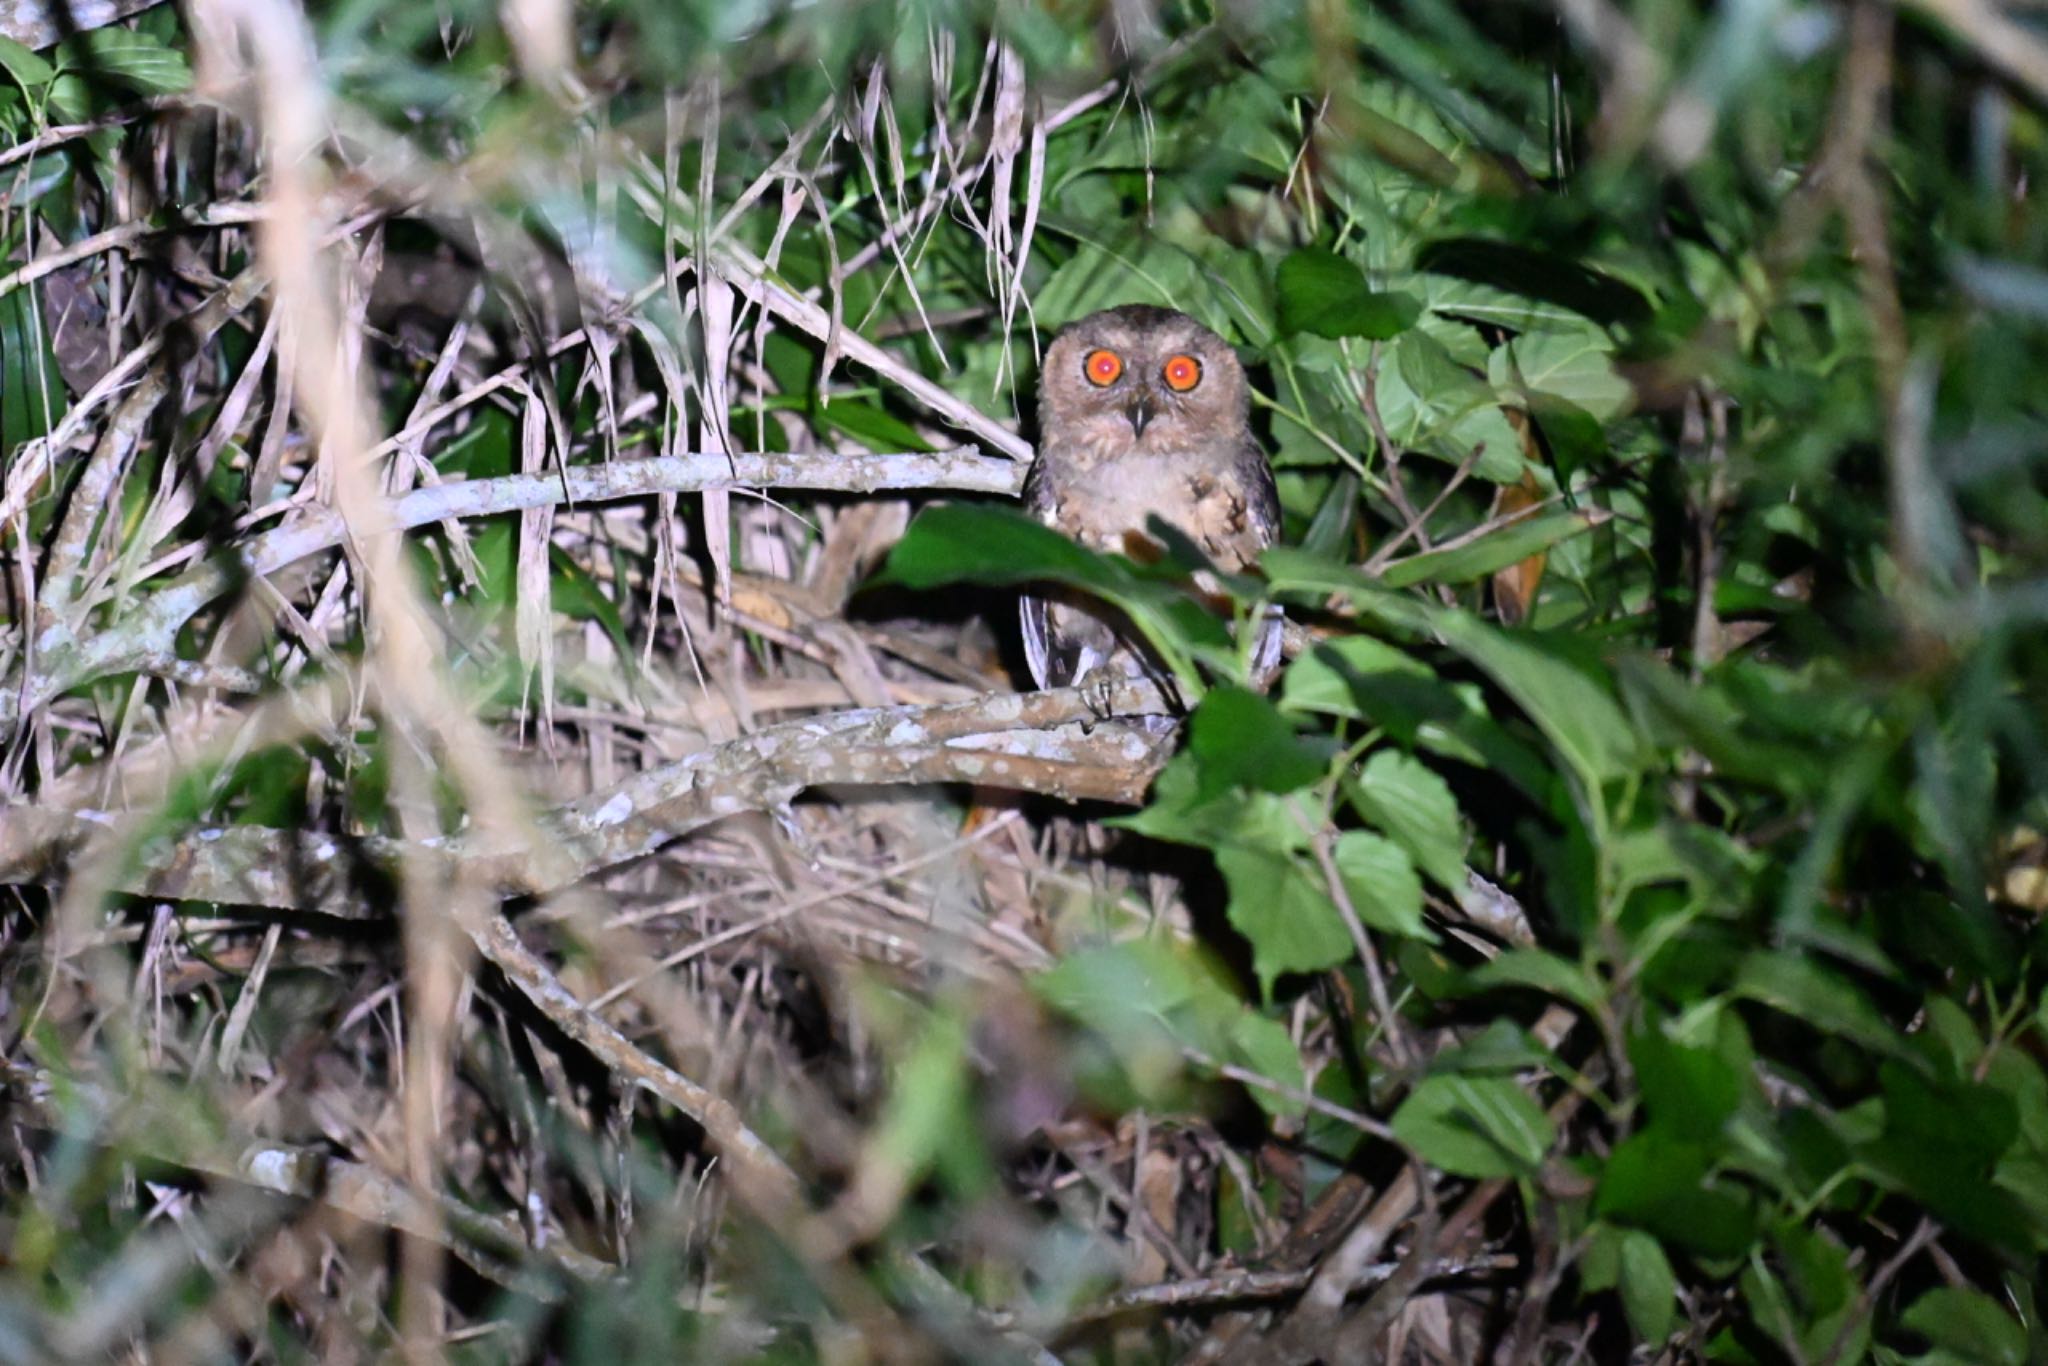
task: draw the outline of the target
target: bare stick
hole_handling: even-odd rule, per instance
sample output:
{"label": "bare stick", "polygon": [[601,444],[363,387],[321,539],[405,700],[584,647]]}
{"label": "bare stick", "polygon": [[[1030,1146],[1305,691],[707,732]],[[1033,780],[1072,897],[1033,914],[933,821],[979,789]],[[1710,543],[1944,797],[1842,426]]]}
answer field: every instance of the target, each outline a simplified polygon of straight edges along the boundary
{"label": "bare stick", "polygon": [[[389,525],[398,531],[453,518],[489,515],[560,502],[567,496],[580,504],[713,487],[784,487],[858,492],[927,488],[1010,494],[1020,486],[1023,466],[965,447],[943,453],[832,457],[698,453],[570,468],[561,474],[523,475],[422,487],[389,504]],[[315,508],[299,519],[249,540],[234,557],[210,561],[150,595],[129,616],[83,639],[58,641],[26,690],[0,689],[0,735],[9,732],[17,718],[82,683],[110,672],[144,669],[173,657],[176,634],[197,612],[250,575],[262,576],[342,543],[346,524],[339,511]]]}

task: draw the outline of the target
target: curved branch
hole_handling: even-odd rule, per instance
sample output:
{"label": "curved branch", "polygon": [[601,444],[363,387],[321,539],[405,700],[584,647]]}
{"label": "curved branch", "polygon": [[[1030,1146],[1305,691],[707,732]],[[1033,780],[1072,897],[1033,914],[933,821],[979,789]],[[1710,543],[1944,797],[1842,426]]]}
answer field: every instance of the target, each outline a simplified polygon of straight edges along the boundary
{"label": "curved branch", "polygon": [[1169,749],[1165,738],[1128,726],[1095,723],[1105,709],[1122,716],[1164,713],[1156,687],[1131,682],[1105,696],[1095,687],[991,696],[929,707],[856,709],[783,723],[642,773],[556,808],[536,822],[547,847],[508,847],[467,835],[435,845],[248,826],[200,828],[173,837],[149,814],[0,806],[0,882],[61,884],[84,862],[114,869],[110,890],[147,897],[262,907],[350,919],[380,919],[388,915],[400,860],[421,859],[441,876],[469,880],[504,897],[541,895],[646,855],[669,841],[739,812],[773,808],[820,784],[885,785],[955,782],[1083,800],[1138,804]]}

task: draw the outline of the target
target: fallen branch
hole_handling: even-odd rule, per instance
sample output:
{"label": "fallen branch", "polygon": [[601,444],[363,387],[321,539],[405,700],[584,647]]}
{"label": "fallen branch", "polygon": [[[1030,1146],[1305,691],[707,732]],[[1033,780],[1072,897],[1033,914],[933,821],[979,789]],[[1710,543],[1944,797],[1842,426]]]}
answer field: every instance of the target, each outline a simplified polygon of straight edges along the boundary
{"label": "fallen branch", "polygon": [[[1104,700],[1097,688],[995,695],[931,707],[855,709],[781,724],[650,770],[556,808],[536,822],[547,848],[506,847],[466,836],[429,846],[386,837],[353,837],[251,826],[209,827],[174,833],[149,814],[58,810],[21,804],[0,808],[0,882],[61,884],[87,863],[110,870],[110,890],[145,897],[262,907],[355,920],[389,916],[397,870],[408,857],[503,897],[541,895],[648,854],[670,840],[742,811],[773,809],[822,784],[887,785],[952,782],[1136,805],[1167,752],[1161,739],[1125,726],[1092,724]],[[1115,714],[1158,714],[1164,707],[1151,685],[1127,684],[1106,699]]]}
{"label": "fallen branch", "polygon": [[[390,524],[399,531],[454,518],[492,515],[565,502],[605,502],[657,493],[726,488],[781,488],[865,493],[886,490],[936,489],[1014,495],[1022,483],[1023,465],[989,456],[970,446],[944,452],[820,457],[756,454],[698,453],[575,467],[557,473],[516,475],[422,487],[389,504]],[[37,672],[27,688],[0,688],[0,738],[5,738],[22,715],[85,683],[108,674],[144,670],[175,656],[176,635],[198,611],[252,576],[262,576],[341,544],[346,533],[340,513],[323,507],[248,540],[238,550],[215,557],[148,595],[128,617],[88,634],[61,628],[40,639]]]}

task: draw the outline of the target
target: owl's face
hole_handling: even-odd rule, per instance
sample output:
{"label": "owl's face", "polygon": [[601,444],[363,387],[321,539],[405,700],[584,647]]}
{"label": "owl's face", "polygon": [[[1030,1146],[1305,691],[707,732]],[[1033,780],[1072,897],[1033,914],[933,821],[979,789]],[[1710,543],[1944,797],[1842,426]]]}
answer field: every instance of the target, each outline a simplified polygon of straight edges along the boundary
{"label": "owl's face", "polygon": [[1136,453],[1165,455],[1216,448],[1219,442],[1234,442],[1246,428],[1248,393],[1243,369],[1233,349],[1213,332],[1181,312],[1147,305],[1127,305],[1092,314],[1063,329],[1047,350],[1040,383],[1041,441],[1058,449],[1061,458],[1090,465]]}

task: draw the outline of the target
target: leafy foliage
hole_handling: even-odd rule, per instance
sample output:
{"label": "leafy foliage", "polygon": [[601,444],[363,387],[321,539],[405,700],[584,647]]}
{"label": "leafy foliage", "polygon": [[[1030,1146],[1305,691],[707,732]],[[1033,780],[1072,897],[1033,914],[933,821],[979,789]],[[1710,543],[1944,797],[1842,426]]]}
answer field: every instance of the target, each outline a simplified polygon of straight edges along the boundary
{"label": "leafy foliage", "polygon": [[[840,502],[655,495],[621,518],[569,508],[435,519],[407,541],[456,692],[548,753],[548,791],[713,749],[769,712],[943,695],[982,668],[973,630],[908,620],[962,583],[1001,631],[1011,590],[1048,582],[1113,603],[1175,680],[1189,714],[1141,809],[1039,817],[1090,826],[1007,916],[933,873],[958,829],[869,816],[841,789],[776,814],[802,835],[794,872],[720,882],[729,845],[577,888],[607,905],[745,906],[617,962],[605,933],[555,946],[583,1007],[728,1092],[805,1177],[802,1221],[720,1201],[706,1145],[516,1007],[363,988],[316,955],[264,986],[281,935],[225,906],[115,900],[120,970],[79,986],[54,950],[91,917],[26,884],[6,922],[6,1043],[55,1115],[3,1192],[13,1233],[0,1340],[66,1344],[58,1324],[113,1322],[139,1349],[181,1322],[291,1355],[344,1330],[409,1348],[450,1307],[519,1352],[587,1359],[660,1343],[838,1359],[901,1316],[933,1356],[1031,1340],[1085,1361],[1257,1345],[1333,1355],[1359,1323],[1404,1343],[1433,1324],[1437,1359],[2024,1362],[2048,1355],[2039,1272],[2048,1247],[2048,735],[2048,493],[2037,373],[2048,360],[2043,96],[2021,61],[1881,7],[1627,6],[1117,5],[1115,24],[1053,7],[617,2],[569,13],[559,52],[491,5],[313,7],[336,164],[394,181],[358,205],[383,233],[334,272],[374,339],[352,362],[385,429],[463,400],[377,457],[386,493],[692,448],[801,454],[947,449],[967,419],[1025,432],[1043,335],[1100,307],[1141,300],[1186,309],[1240,347],[1285,507],[1285,542],[1215,599],[1184,562],[1094,555],[999,505],[955,500],[922,509],[850,615],[840,611],[872,526]],[[361,710],[379,639],[343,572],[274,574],[179,618],[159,649],[78,665],[244,546],[252,526],[328,496],[262,319],[189,334],[192,302],[250,264],[256,139],[168,124],[204,62],[164,8],[41,51],[0,40],[0,126],[12,141],[8,270],[127,222],[141,288],[34,266],[0,284],[0,452],[7,462],[7,800],[70,809],[128,789],[151,820],[104,868],[111,887],[153,841],[241,827],[441,841],[488,804],[418,758],[432,747]],[[480,1127],[428,1171],[441,1221],[490,1246],[430,1315],[402,1276],[352,1279],[366,1313],[327,1317],[279,1252],[289,1305],[213,1293],[211,1252],[162,1303],[79,1317],[80,1294],[150,1260],[136,1164],[161,1159],[166,1216],[224,1168],[165,1157],[300,1123],[268,1098],[314,1053],[359,1083],[353,1112],[323,1079],[299,1137],[362,1157],[405,1153],[402,1096],[453,1087]],[[50,436],[139,337],[177,337],[180,404],[129,424],[95,397],[92,435]],[[846,974],[751,941],[810,907],[858,903],[921,919],[832,922],[879,963]],[[254,678],[293,703],[190,757],[169,685],[224,691]],[[1416,1193],[1325,1323],[1299,1293],[1368,1208],[1408,1182]],[[407,1072],[408,1033],[320,1053],[304,1022],[359,1026],[360,996],[403,1003],[407,1031],[454,1029],[448,1075]],[[180,945],[229,965],[168,1011],[95,994],[156,973]],[[1261,696],[1230,628],[1282,603],[1303,646]],[[681,998],[632,995],[666,960],[728,1014],[692,1032]],[[420,990],[429,941],[391,933],[362,953]],[[255,1261],[257,1216],[220,1200],[209,1231]],[[276,1046],[259,1075],[211,1053],[229,1031]],[[138,733],[170,777],[112,778]],[[1189,1299],[1116,1300],[1115,1284],[1174,1277]],[[372,286],[391,272],[416,307],[385,309]]]}

